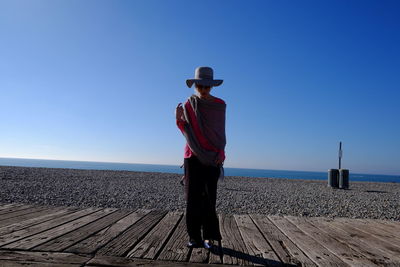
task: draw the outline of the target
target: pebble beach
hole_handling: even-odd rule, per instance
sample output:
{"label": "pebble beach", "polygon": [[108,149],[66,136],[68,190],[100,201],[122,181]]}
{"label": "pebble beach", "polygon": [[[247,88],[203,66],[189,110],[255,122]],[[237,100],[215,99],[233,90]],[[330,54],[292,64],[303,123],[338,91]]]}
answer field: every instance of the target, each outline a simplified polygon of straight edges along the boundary
{"label": "pebble beach", "polygon": [[[172,211],[176,210],[185,211],[184,189],[179,182],[182,175],[165,173],[101,170],[88,170],[49,168],[15,167],[0,166],[0,203],[18,203],[57,206],[92,207],[107,207],[133,210],[138,209],[156,209]],[[400,221],[400,183],[350,182],[350,188],[346,190],[329,188],[326,181],[310,180],[297,180],[278,178],[225,177],[223,181],[219,182],[217,200],[217,212],[227,214],[243,214],[250,213],[276,215],[311,216],[361,218],[392,220]]]}

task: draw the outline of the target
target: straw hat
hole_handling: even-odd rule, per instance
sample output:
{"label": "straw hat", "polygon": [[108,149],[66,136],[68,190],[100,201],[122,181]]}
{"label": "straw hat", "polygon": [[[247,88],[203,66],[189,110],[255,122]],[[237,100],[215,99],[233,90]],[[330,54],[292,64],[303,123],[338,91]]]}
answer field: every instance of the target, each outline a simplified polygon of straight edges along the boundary
{"label": "straw hat", "polygon": [[189,88],[192,87],[193,83],[202,85],[207,86],[212,86],[210,87],[222,85],[223,81],[224,80],[214,80],[213,77],[213,69],[210,67],[197,67],[195,71],[195,77],[192,79],[188,79],[187,78],[186,83]]}

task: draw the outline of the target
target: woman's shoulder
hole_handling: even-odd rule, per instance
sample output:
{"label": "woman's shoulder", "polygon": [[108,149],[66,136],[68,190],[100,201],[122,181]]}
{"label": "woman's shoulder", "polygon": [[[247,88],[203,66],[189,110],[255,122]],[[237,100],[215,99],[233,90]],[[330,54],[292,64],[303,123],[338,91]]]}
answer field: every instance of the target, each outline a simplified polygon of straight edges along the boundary
{"label": "woman's shoulder", "polygon": [[214,96],[214,101],[222,104],[225,104],[225,101],[219,98]]}

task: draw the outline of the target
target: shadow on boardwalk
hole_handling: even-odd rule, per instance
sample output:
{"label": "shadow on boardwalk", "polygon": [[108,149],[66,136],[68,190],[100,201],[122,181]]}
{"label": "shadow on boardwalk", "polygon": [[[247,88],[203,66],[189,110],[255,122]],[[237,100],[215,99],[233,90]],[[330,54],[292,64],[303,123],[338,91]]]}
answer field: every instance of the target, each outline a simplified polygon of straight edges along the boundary
{"label": "shadow on boardwalk", "polygon": [[258,265],[271,266],[298,266],[294,264],[285,264],[279,261],[271,260],[273,259],[268,259],[248,254],[228,248],[215,246],[210,250],[210,253],[220,256],[221,262],[223,262],[223,255],[227,255],[231,257],[247,261],[252,264]]}

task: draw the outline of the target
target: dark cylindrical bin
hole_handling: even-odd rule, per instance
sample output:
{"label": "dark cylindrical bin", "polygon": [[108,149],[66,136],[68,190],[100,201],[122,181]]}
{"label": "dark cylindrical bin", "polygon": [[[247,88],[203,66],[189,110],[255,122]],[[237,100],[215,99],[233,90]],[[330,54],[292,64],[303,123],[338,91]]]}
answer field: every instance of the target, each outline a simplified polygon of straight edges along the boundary
{"label": "dark cylindrical bin", "polygon": [[338,188],[339,184],[339,170],[337,169],[329,169],[328,172],[328,186],[335,188]]}
{"label": "dark cylindrical bin", "polygon": [[347,169],[340,169],[339,172],[339,188],[344,189],[348,189],[349,187],[349,170]]}

